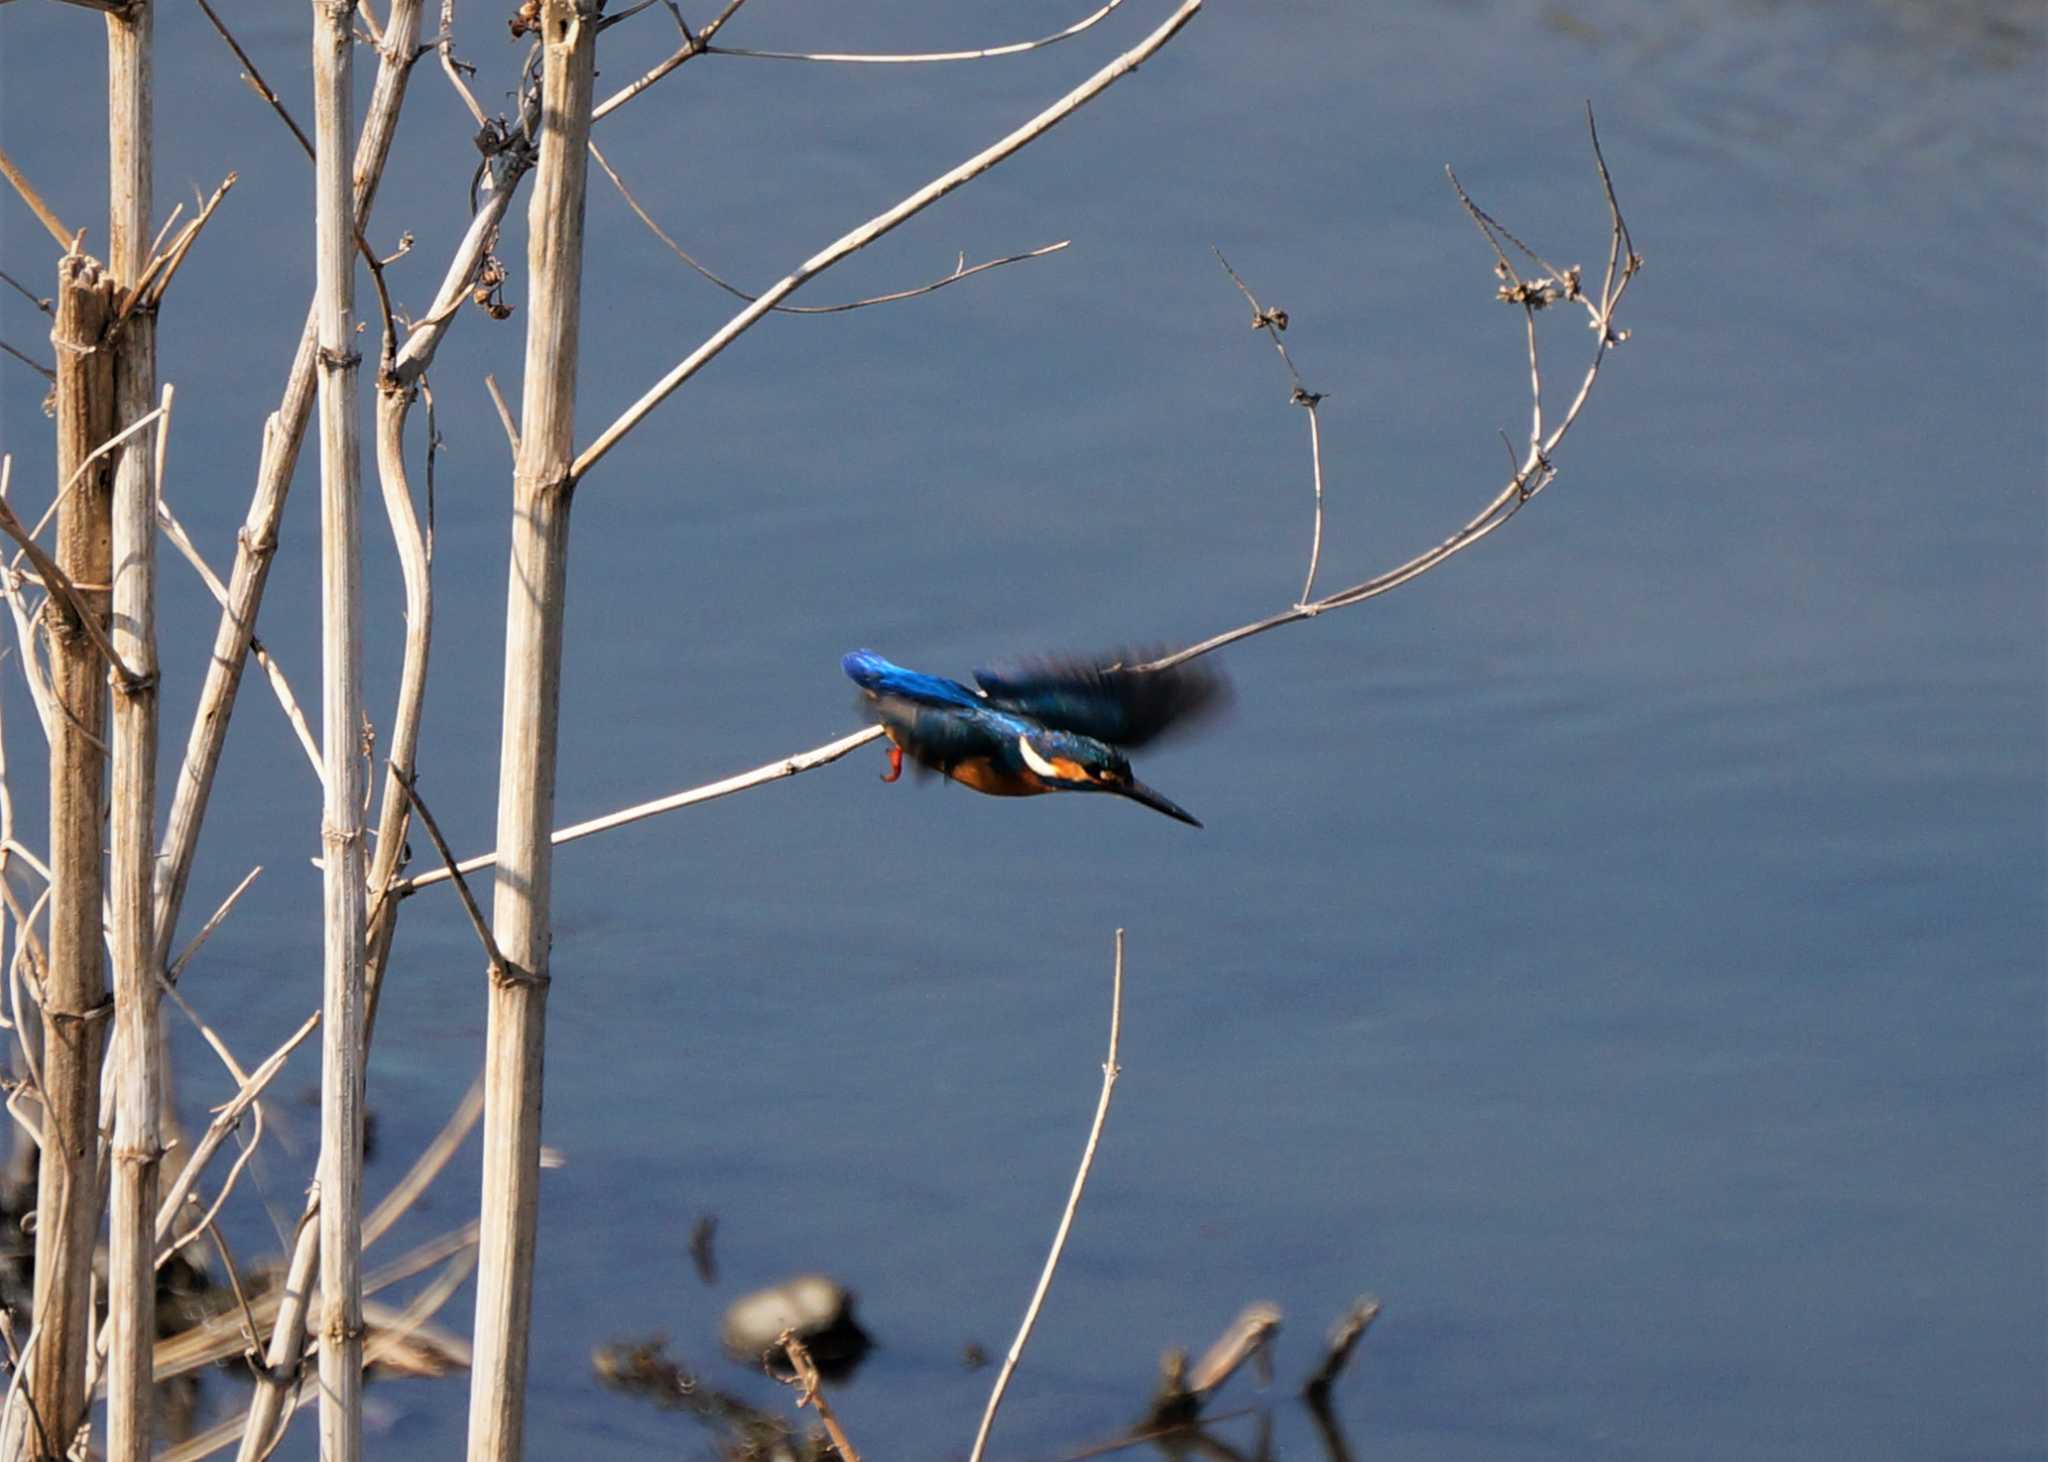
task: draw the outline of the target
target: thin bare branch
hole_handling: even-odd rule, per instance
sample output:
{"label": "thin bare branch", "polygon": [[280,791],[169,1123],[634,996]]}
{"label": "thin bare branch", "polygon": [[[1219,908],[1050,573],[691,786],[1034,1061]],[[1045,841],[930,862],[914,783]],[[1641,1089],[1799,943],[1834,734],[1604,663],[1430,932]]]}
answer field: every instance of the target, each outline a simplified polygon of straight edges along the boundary
{"label": "thin bare branch", "polygon": [[[313,1184],[295,1236],[284,1285],[276,1294],[275,1317],[252,1398],[239,1432],[238,1462],[255,1462],[268,1456],[282,1437],[284,1426],[298,1402],[305,1356],[306,1321],[314,1293],[319,1251],[319,1186]],[[303,1384],[313,1386],[318,1377],[307,1375]]]}
{"label": "thin bare branch", "polygon": [[747,0],[727,0],[725,7],[712,21],[694,35],[685,28],[684,41],[680,48],[641,76],[594,108],[592,118],[594,123],[642,93],[696,55],[703,53],[709,41],[740,9]]}
{"label": "thin bare branch", "polygon": [[1123,53],[1058,101],[1003,138],[932,181],[811,257],[724,325],[636,401],[579,456],[571,467],[571,481],[579,481],[631,430],[673,392],[784,299],[816,275],[878,239],[962,185],[994,167],[1041,136],[1137,68],[1171,40],[1201,8],[1205,0],[1183,0],[1173,13],[1138,45]]}
{"label": "thin bare branch", "polygon": [[463,70],[474,70],[457,60],[454,54],[453,20],[454,0],[442,0],[440,11],[441,28],[435,46],[445,75],[467,108],[478,128],[488,128],[488,118],[461,74]]}
{"label": "thin bare branch", "polygon": [[239,898],[263,871],[259,865],[253,868],[227,896],[171,964],[164,977],[170,983],[175,985],[187,964],[225,918]]}
{"label": "thin bare branch", "polygon": [[1298,386],[1293,400],[1306,407],[1309,418],[1314,495],[1314,520],[1311,549],[1306,577],[1298,604],[1311,602],[1319,566],[1324,524],[1324,491],[1318,409],[1320,399],[1302,391]]}
{"label": "thin bare branch", "polygon": [[[264,670],[275,697],[312,769],[317,783],[325,775],[322,760],[307,719],[281,667],[270,654],[261,639],[252,634],[248,640],[249,651]],[[165,534],[200,576],[217,603],[225,610],[230,606],[230,592],[206,563],[166,500],[159,498],[158,512]]]}
{"label": "thin bare branch", "polygon": [[911,53],[801,53],[718,47],[706,47],[712,53],[753,59],[850,64],[922,64],[993,59],[1044,48],[1072,38],[1093,27],[1121,5],[1122,0],[1108,0],[1101,7],[1068,27],[1035,39],[983,48],[945,52]]}
{"label": "thin bare branch", "polygon": [[[1452,176],[1452,185],[1497,255],[1496,271],[1505,282],[1498,297],[1523,309],[1526,317],[1554,302],[1577,300],[1588,312],[1596,339],[1591,359],[1564,414],[1530,442],[1527,451],[1495,496],[1451,535],[1409,560],[1352,586],[1216,635],[1172,654],[1129,668],[1149,671],[1169,668],[1251,636],[1388,593],[1462,552],[1501,527],[1557,477],[1553,454],[1585,408],[1608,354],[1628,337],[1612,324],[1618,305],[1642,262],[1629,237],[1606,165],[1592,132],[1596,163],[1610,214],[1609,271],[1597,300],[1582,292],[1577,268],[1534,281],[1522,279],[1503,249],[1501,239],[1522,246],[1479,209]],[[1531,394],[1538,400],[1534,419],[1541,424],[1542,373],[1531,345]]]}
{"label": "thin bare branch", "polygon": [[194,219],[181,231],[170,247],[154,256],[144,277],[124,300],[120,312],[125,315],[133,308],[136,299],[146,287],[151,305],[160,304],[176,272],[215,210],[239,178],[231,171],[222,181]]}
{"label": "thin bare branch", "polygon": [[6,178],[61,248],[69,250],[77,236],[65,226],[33,186],[14,164],[4,148],[0,148],[0,175]]}
{"label": "thin bare branch", "polygon": [[457,865],[453,854],[431,814],[419,797],[414,779],[406,775],[394,765],[391,772],[421,820],[422,824],[443,861],[448,876],[453,877],[459,897],[489,960],[489,969],[494,978],[502,978],[507,968],[490,928]]}
{"label": "thin bare branch", "polygon": [[243,79],[273,110],[288,128],[308,158],[312,159],[315,154],[314,145],[292,117],[276,93],[267,83],[254,63],[206,0],[194,0],[243,68]]}
{"label": "thin bare branch", "polygon": [[1118,1064],[1124,961],[1124,929],[1116,930],[1108,1053],[1103,1068],[1103,1082],[1098,1104],[1075,1179],[1046,1262],[1023,1319],[992,1388],[968,1462],[981,1462],[1001,1401],[1027,1343],[1058,1266],[1096,1154],[1120,1068]]}
{"label": "thin bare branch", "polygon": [[[1070,246],[1072,240],[1065,240],[969,267],[962,254],[952,272],[928,283],[878,296],[828,305],[776,305],[775,312],[798,315],[842,313],[928,294],[985,271],[1059,252]],[[591,155],[612,182],[631,211],[688,267],[724,292],[749,304],[757,298],[722,278],[689,254],[648,214],[593,142],[590,148]]]}
{"label": "thin bare branch", "polygon": [[[310,307],[278,406],[265,423],[255,489],[238,539],[229,592],[230,601],[220,617],[164,833],[157,882],[157,942],[160,953],[167,953],[172,943],[193,861],[277,543],[278,527],[313,403],[318,318]],[[392,21],[353,158],[352,225],[358,243],[389,155],[412,66],[417,58],[398,20],[410,9],[416,36],[417,0],[393,4]]]}
{"label": "thin bare branch", "polygon": [[87,609],[78,588],[37,543],[4,500],[0,498],[0,532],[13,539],[27,556],[45,590],[65,604],[100,655],[124,683],[135,684],[140,678],[120,657],[94,614]]}
{"label": "thin bare branch", "polygon": [[1324,524],[1324,494],[1318,410],[1325,393],[1309,391],[1287,348],[1282,335],[1291,321],[1286,310],[1261,306],[1254,293],[1220,250],[1211,246],[1219,262],[1253,310],[1252,327],[1262,331],[1269,337],[1293,381],[1290,403],[1303,407],[1308,412],[1313,476],[1313,520],[1311,550],[1304,587],[1295,604],[1300,608],[1311,601],[1319,566]]}
{"label": "thin bare branch", "polygon": [[[791,1367],[791,1375],[784,1379],[795,1388],[795,1406],[800,1409],[807,1405],[814,1407],[839,1457],[845,1462],[860,1462],[859,1455],[839,1423],[822,1389],[821,1380],[816,1365],[802,1341],[793,1331],[783,1330],[775,1342],[783,1349]],[[775,1376],[772,1368],[768,1368],[770,1376]]]}
{"label": "thin bare branch", "polygon": [[12,287],[44,314],[49,315],[53,313],[53,303],[49,298],[36,295],[7,272],[0,269],[0,281]]}
{"label": "thin bare branch", "polygon": [[[792,755],[741,774],[663,797],[555,831],[550,838],[556,846],[653,816],[711,800],[828,765],[882,736],[881,727],[869,727],[817,748]],[[450,878],[450,868],[424,870],[395,886],[404,895]],[[497,854],[488,852],[453,864],[453,870],[465,874],[495,865]]]}
{"label": "thin bare branch", "polygon": [[500,418],[512,455],[516,460],[520,450],[519,434],[510,409],[493,375],[485,374],[485,383]]}
{"label": "thin bare branch", "polygon": [[55,382],[56,374],[53,368],[45,366],[35,359],[22,351],[0,340],[0,349],[36,372],[49,382]]}

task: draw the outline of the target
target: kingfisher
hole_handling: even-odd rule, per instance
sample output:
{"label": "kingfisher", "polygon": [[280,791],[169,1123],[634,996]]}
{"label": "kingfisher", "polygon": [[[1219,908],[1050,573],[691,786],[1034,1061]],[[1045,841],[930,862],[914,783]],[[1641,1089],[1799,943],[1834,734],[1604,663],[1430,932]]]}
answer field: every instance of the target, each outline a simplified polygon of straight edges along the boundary
{"label": "kingfisher", "polygon": [[1181,807],[1136,779],[1122,747],[1139,747],[1228,699],[1228,682],[1217,672],[1191,663],[1155,672],[1129,669],[1143,657],[1033,658],[1003,662],[974,672],[977,688],[899,666],[867,648],[844,655],[841,666],[862,691],[866,709],[889,738],[887,783],[900,778],[904,756],[978,792],[1001,797],[1056,792],[1106,792],[1128,798],[1193,827],[1203,825]]}

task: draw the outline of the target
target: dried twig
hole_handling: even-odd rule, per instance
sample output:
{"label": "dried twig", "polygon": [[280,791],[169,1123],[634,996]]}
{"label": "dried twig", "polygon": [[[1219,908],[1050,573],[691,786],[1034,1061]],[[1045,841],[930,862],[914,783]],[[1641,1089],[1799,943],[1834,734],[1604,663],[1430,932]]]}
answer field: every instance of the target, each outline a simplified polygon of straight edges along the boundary
{"label": "dried twig", "polygon": [[207,222],[237,180],[237,174],[229,172],[191,222],[187,224],[169,248],[153,254],[139,278],[125,290],[116,315],[124,318],[133,312],[138,302],[146,301],[152,307],[160,305],[176,272]]}
{"label": "dried twig", "polygon": [[47,316],[53,314],[53,303],[51,299],[37,295],[4,270],[0,270],[0,282],[12,287],[33,305],[41,313]]}
{"label": "dried twig", "polygon": [[728,0],[723,9],[709,24],[693,34],[684,27],[684,41],[680,48],[641,76],[594,108],[592,115],[594,123],[642,93],[696,55],[704,53],[710,40],[736,13],[747,0]]}
{"label": "dried twig", "polygon": [[140,677],[121,659],[95,615],[85,604],[78,588],[37,543],[4,500],[0,498],[0,530],[17,543],[29,559],[46,591],[63,602],[101,656],[124,683],[136,683]]}
{"label": "dried twig", "polygon": [[[1072,241],[1066,240],[967,267],[963,253],[950,273],[925,284],[872,297],[827,305],[775,305],[775,312],[799,315],[842,313],[928,294],[987,270],[1039,258],[1068,248]],[[750,304],[757,298],[727,281],[689,254],[649,215],[593,142],[590,147],[591,155],[612,182],[629,208],[684,264],[725,293]]]}
{"label": "dried twig", "polygon": [[841,1427],[822,1390],[817,1368],[802,1340],[793,1331],[785,1330],[776,1338],[791,1364],[792,1376],[778,1377],[771,1367],[764,1367],[770,1375],[786,1381],[795,1388],[795,1404],[798,1410],[808,1404],[814,1406],[826,1431],[843,1462],[859,1462],[859,1456]]}
{"label": "dried twig", "polygon": [[[256,485],[240,534],[229,584],[230,601],[217,624],[204,682],[165,825],[156,883],[156,937],[159,956],[167,955],[173,939],[207,807],[276,546],[278,526],[313,403],[317,338],[316,317],[310,307],[279,404],[265,424]],[[377,78],[357,141],[352,169],[353,228],[358,239],[389,155],[414,56],[406,47],[382,52]],[[417,0],[397,0],[386,35],[398,38],[400,13],[410,8],[417,17]]]}
{"label": "dried twig", "polygon": [[[321,1017],[317,1010],[253,1071],[243,1076],[228,1057],[229,1069],[237,1075],[238,1087],[234,1097],[217,1109],[213,1119],[159,1203],[156,1221],[157,1242],[167,1240],[179,1211],[212,1157],[237,1125],[243,1112],[258,1104],[260,1096],[291,1054],[311,1033]],[[158,1259],[159,1266],[170,1255],[166,1251]],[[230,1185],[224,1183],[221,1197],[225,1197]]]}
{"label": "dried twig", "polygon": [[194,0],[243,68],[243,79],[273,110],[288,128],[310,160],[315,154],[314,145],[292,117],[277,94],[263,78],[253,61],[205,0]]}
{"label": "dried twig", "polygon": [[445,876],[452,877],[465,910],[488,956],[493,977],[502,977],[505,971],[505,962],[491,931],[463,876],[464,869],[456,864],[453,854],[431,814],[419,797],[414,779],[397,772],[394,767],[394,776],[414,809],[419,813],[422,824],[443,860]]}
{"label": "dried twig", "polygon": [[1050,1252],[1015,1339],[1011,1345],[992,1388],[968,1462],[981,1462],[999,1406],[1035,1323],[1054,1276],[1093,1163],[1120,1068],[1118,1064],[1124,960],[1124,930],[1116,930],[1112,1001],[1108,1052],[1103,1068],[1103,1083],[1097,1107],[1078,1170]]}
{"label": "dried twig", "polygon": [[57,377],[53,368],[45,365],[22,351],[0,340],[0,350],[24,364],[48,381],[53,383]]}
{"label": "dried twig", "polygon": [[1283,334],[1289,323],[1287,311],[1262,307],[1249,287],[1219,250],[1212,247],[1220,263],[1250,304],[1253,311],[1252,327],[1265,332],[1274,345],[1293,382],[1290,403],[1304,408],[1308,412],[1313,478],[1313,527],[1311,549],[1304,587],[1296,603],[1299,608],[1310,601],[1319,566],[1324,520],[1324,490],[1321,455],[1318,409],[1326,395],[1308,390],[1284,343]]}
{"label": "dried twig", "polygon": [[[322,759],[308,722],[285,673],[259,637],[251,634],[248,640],[249,652],[264,671],[275,697],[312,769],[316,782],[325,775]],[[225,610],[230,607],[230,592],[202,557],[165,499],[159,497],[158,513],[165,535],[200,576],[217,603]]]}
{"label": "dried twig", "polygon": [[[254,1391],[241,1425],[227,1435],[240,1434],[238,1462],[258,1462],[275,1448],[301,1395],[307,1315],[313,1298],[319,1250],[319,1184],[313,1184],[296,1233],[284,1284],[275,1294],[274,1320]],[[304,1387],[317,1385],[316,1376],[305,1376]]]}
{"label": "dried twig", "polygon": [[485,383],[500,419],[512,455],[516,460],[520,449],[519,434],[510,409],[493,375],[485,374]]}
{"label": "dried twig", "polygon": [[[1598,296],[1584,293],[1578,270],[1552,271],[1546,279],[1523,280],[1508,258],[1503,242],[1537,258],[1471,201],[1453,175],[1452,186],[1497,255],[1497,270],[1505,281],[1499,297],[1522,308],[1529,323],[1532,394],[1538,399],[1532,415],[1535,426],[1523,457],[1497,494],[1459,529],[1427,551],[1358,584],[1206,639],[1175,653],[1130,668],[1137,670],[1163,670],[1257,634],[1388,593],[1467,549],[1505,524],[1558,475],[1553,455],[1586,406],[1608,354],[1628,337],[1613,324],[1618,307],[1641,263],[1621,211],[1588,108],[1589,137],[1610,219],[1608,263]],[[1542,383],[1534,347],[1533,312],[1560,301],[1577,301],[1587,310],[1597,339],[1593,355],[1563,416],[1545,429],[1541,407]]]}
{"label": "dried twig", "polygon": [[1120,6],[1123,0],[1108,0],[1102,6],[1068,27],[1032,40],[1000,44],[992,47],[944,52],[912,53],[823,53],[787,52],[711,46],[705,48],[712,53],[753,59],[850,64],[915,64],[983,60],[1019,54],[1047,47],[1072,38],[1091,28]]}
{"label": "dried twig", "polygon": [[961,186],[1017,153],[1137,68],[1170,41],[1201,8],[1205,0],[1183,0],[1173,13],[1139,44],[1121,54],[1057,102],[987,148],[943,174],[818,252],[736,315],[624,411],[570,466],[571,481],[581,480],[630,431],[672,393],[785,298],[815,276],[883,236]]}
{"label": "dried twig", "polygon": [[174,985],[185,967],[230,911],[243,892],[247,890],[262,870],[260,864],[252,869],[227,896],[171,964],[165,974],[165,979]]}
{"label": "dried twig", "polygon": [[[883,735],[880,727],[869,727],[810,750],[794,754],[734,776],[670,795],[554,831],[550,842],[559,845],[660,814],[715,799],[830,764]],[[471,857],[446,868],[425,870],[394,886],[403,895],[448,879],[452,872],[465,874],[495,865],[498,855],[494,852]]]}
{"label": "dried twig", "polygon": [[14,164],[4,148],[0,148],[0,173],[13,187],[61,248],[69,250],[77,236],[63,224],[33,186]]}

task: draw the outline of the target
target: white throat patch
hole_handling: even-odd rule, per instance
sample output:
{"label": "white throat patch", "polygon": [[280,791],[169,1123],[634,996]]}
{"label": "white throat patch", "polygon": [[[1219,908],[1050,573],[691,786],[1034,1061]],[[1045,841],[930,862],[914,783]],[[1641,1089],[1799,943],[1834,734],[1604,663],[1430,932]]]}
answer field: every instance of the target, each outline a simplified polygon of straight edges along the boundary
{"label": "white throat patch", "polygon": [[1035,773],[1044,778],[1064,779],[1058,769],[1038,753],[1031,744],[1027,735],[1019,735],[1018,740],[1018,747],[1027,766]]}

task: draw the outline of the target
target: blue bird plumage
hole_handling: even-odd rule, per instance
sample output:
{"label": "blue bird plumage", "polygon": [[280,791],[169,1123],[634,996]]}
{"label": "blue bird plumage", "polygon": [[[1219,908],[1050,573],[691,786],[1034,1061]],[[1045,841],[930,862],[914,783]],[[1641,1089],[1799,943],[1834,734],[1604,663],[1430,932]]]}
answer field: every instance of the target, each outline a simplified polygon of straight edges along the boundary
{"label": "blue bird plumage", "polygon": [[906,669],[865,648],[846,655],[841,663],[891,742],[888,782],[897,779],[906,753],[915,762],[987,795],[1016,796],[1065,791],[1107,792],[1129,798],[1193,826],[1202,826],[1193,816],[1136,779],[1120,746],[1141,746],[1226,699],[1228,685],[1217,672],[1192,666],[1141,673],[1121,667],[1143,660],[1139,655],[1090,661],[1049,658],[1014,661],[976,671],[977,690],[955,681]]}

